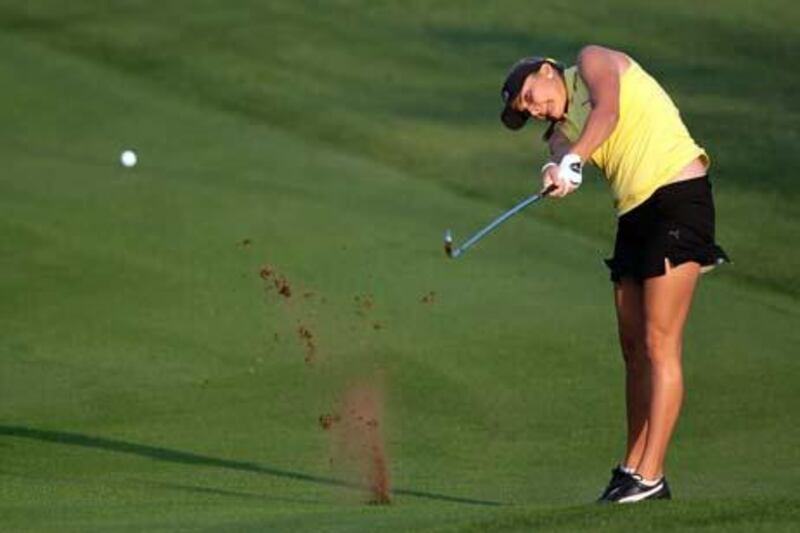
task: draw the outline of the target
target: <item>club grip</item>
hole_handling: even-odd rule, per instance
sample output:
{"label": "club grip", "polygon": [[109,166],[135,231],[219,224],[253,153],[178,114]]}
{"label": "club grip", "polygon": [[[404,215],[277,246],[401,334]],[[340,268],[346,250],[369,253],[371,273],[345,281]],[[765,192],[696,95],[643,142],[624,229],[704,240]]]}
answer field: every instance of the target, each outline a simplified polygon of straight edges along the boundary
{"label": "club grip", "polygon": [[543,190],[540,194],[541,197],[545,197],[547,196],[556,189],[557,189],[557,185],[553,184],[552,184],[547,187],[547,188]]}

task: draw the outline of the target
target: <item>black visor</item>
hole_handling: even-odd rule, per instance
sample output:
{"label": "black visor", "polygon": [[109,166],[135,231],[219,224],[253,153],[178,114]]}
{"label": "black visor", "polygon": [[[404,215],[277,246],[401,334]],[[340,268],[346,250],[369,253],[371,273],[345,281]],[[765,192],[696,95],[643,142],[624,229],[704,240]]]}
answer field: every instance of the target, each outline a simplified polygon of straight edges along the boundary
{"label": "black visor", "polygon": [[515,109],[510,105],[506,105],[501,114],[501,119],[506,127],[512,130],[517,130],[523,127],[531,115],[526,111],[519,111]]}

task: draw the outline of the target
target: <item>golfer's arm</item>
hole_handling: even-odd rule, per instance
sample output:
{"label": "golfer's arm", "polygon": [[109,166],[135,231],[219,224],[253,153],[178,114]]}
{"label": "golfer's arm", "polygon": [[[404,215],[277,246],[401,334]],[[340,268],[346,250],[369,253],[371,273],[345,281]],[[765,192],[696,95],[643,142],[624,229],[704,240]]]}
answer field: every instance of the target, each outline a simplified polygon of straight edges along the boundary
{"label": "golfer's arm", "polygon": [[580,156],[583,161],[588,160],[591,155],[611,134],[617,125],[619,112],[620,77],[613,59],[609,51],[601,47],[595,46],[588,46],[581,51],[578,58],[578,69],[589,90],[592,108],[579,138],[572,146],[569,151]]}
{"label": "golfer's arm", "polygon": [[560,162],[563,156],[570,152],[571,146],[569,141],[560,130],[555,130],[548,140],[548,144],[550,155],[550,161],[557,163]]}

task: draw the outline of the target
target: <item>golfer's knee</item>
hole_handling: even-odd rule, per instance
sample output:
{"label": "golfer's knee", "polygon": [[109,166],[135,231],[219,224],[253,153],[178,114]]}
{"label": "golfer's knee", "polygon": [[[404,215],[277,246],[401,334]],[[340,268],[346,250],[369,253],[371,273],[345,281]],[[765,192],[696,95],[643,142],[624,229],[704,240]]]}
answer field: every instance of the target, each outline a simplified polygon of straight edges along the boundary
{"label": "golfer's knee", "polygon": [[651,363],[658,363],[678,359],[680,356],[680,335],[676,333],[657,327],[648,327],[646,333],[645,339],[646,353]]}
{"label": "golfer's knee", "polygon": [[647,364],[648,362],[646,345],[643,336],[637,333],[633,332],[620,331],[620,342],[623,358],[627,367],[632,368],[639,367]]}

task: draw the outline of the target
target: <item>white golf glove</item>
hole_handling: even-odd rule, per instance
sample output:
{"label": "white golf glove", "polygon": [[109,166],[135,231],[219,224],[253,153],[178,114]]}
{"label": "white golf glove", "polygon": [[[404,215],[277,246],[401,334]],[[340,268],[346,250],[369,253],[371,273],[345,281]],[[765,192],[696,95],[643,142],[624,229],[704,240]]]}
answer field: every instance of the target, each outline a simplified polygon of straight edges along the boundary
{"label": "white golf glove", "polygon": [[582,183],[582,169],[583,165],[580,157],[573,153],[569,153],[564,156],[559,164],[558,176],[560,180],[564,182],[568,187],[571,186],[570,191],[577,189]]}
{"label": "white golf glove", "polygon": [[562,197],[579,188],[582,182],[582,163],[580,157],[572,152],[563,156],[560,163],[550,162],[544,165],[542,169],[544,186],[546,188],[553,184],[560,186],[551,196]]}

